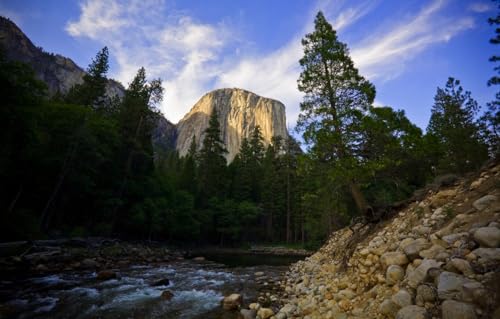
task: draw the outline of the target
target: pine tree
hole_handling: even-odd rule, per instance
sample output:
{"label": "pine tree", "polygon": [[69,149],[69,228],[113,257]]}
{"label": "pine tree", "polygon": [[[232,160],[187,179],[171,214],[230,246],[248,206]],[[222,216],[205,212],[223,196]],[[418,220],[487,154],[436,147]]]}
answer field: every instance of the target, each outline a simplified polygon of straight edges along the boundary
{"label": "pine tree", "polygon": [[205,203],[212,197],[217,196],[222,197],[225,192],[226,186],[226,168],[227,162],[225,156],[227,152],[221,137],[220,127],[217,112],[214,108],[209,120],[209,126],[205,131],[205,135],[199,155],[199,193],[201,201]]}
{"label": "pine tree", "polygon": [[106,98],[106,85],[108,81],[106,77],[109,67],[109,52],[106,46],[96,54],[96,56],[89,66],[86,73],[83,77],[83,84],[78,84],[71,88],[66,97],[66,102],[77,104],[94,107],[95,108],[101,108],[110,103],[110,99]]}
{"label": "pine tree", "polygon": [[343,179],[345,184],[349,185],[350,191],[359,210],[370,215],[372,211],[360,189],[357,178],[360,174],[358,168],[359,143],[361,136],[361,121],[363,114],[375,98],[375,87],[360,75],[349,55],[349,51],[346,45],[338,40],[336,32],[324,17],[323,13],[319,12],[315,18],[315,31],[306,35],[302,42],[304,50],[304,55],[300,62],[302,69],[298,82],[298,89],[305,94],[301,107],[298,124],[299,130],[303,131],[303,137],[310,150],[311,156],[321,162],[330,163],[331,168],[344,173]]}
{"label": "pine tree", "polygon": [[475,121],[475,117],[479,109],[477,102],[471,97],[471,93],[463,90],[459,80],[450,77],[448,80],[444,89],[438,88],[434,100],[434,104],[431,111],[431,117],[427,129],[427,133],[436,138],[439,146],[440,158],[437,164],[439,170],[446,172],[464,173],[480,166],[487,157],[487,149],[485,144],[481,141],[479,133],[479,127]]}
{"label": "pine tree", "polygon": [[[487,110],[481,118],[481,126],[484,137],[488,143],[491,157],[496,157],[500,155],[500,89],[495,95],[495,99],[487,104]],[[496,45],[500,45],[500,1],[496,0],[498,4],[498,11],[496,17],[489,18],[488,21],[491,25],[496,26],[495,31],[495,37],[490,39],[490,43]],[[488,82],[488,86],[496,85],[500,85],[500,67],[498,64],[494,69],[497,74],[491,77]],[[500,55],[494,55],[490,57],[489,61],[496,63],[500,62]]]}

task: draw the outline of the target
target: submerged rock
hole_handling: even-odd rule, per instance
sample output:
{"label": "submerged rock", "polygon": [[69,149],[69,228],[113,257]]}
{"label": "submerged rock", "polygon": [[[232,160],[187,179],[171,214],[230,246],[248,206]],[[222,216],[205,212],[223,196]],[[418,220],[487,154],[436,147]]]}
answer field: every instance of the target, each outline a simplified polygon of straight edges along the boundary
{"label": "submerged rock", "polygon": [[167,300],[167,301],[171,300],[174,296],[174,295],[170,290],[166,290],[162,292],[161,297],[163,300]]}
{"label": "submerged rock", "polygon": [[97,280],[105,281],[107,280],[119,278],[115,271],[109,270],[103,270],[97,273]]}

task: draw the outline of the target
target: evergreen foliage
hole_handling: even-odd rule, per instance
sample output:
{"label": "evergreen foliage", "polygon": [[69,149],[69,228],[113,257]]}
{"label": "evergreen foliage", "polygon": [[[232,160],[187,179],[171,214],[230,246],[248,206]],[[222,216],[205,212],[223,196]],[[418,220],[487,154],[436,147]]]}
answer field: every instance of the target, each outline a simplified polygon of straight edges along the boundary
{"label": "evergreen foliage", "polygon": [[[106,47],[97,53],[82,81],[67,93],[48,97],[44,84],[36,80],[33,71],[22,63],[6,61],[0,54],[0,91],[3,103],[0,113],[1,134],[0,175],[2,182],[0,189],[0,240],[30,239],[63,236],[114,236],[133,239],[162,240],[177,243],[241,245],[258,242],[301,243],[304,247],[315,248],[335,229],[347,225],[360,214],[371,212],[370,220],[375,221],[389,211],[392,204],[408,198],[419,188],[439,174],[452,172],[462,174],[477,168],[489,157],[498,155],[498,97],[480,117],[478,104],[457,80],[450,78],[443,89],[438,87],[426,135],[408,120],[404,112],[387,107],[372,107],[376,88],[355,69],[346,45],[338,40],[336,33],[320,11],[315,19],[315,30],[303,38],[304,56],[300,61],[302,70],[297,86],[304,94],[298,125],[307,149],[306,153],[292,135],[273,137],[269,144],[264,141],[260,127],[256,126],[242,141],[239,153],[228,166],[216,108],[210,115],[208,129],[200,136],[193,137],[188,153],[181,158],[176,150],[160,151],[152,147],[153,132],[161,115],[157,107],[164,94],[160,79],[148,81],[145,69],[141,67],[121,98],[109,98],[106,93],[109,52]],[[499,84],[492,78],[490,85]]]}

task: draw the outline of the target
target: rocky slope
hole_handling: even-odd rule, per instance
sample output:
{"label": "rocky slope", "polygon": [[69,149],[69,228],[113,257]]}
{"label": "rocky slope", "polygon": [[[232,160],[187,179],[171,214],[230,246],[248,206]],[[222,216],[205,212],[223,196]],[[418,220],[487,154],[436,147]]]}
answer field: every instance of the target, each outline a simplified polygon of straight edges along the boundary
{"label": "rocky slope", "polygon": [[285,107],[281,102],[267,98],[261,97],[251,92],[240,89],[229,89],[225,88],[212,91],[203,96],[184,117],[177,125],[177,140],[176,147],[181,156],[186,154],[192,141],[193,136],[196,136],[196,141],[200,149],[204,136],[204,132],[208,125],[210,115],[214,109],[218,112],[218,116],[221,128],[222,137],[228,151],[227,158],[230,162],[238,152],[242,141],[244,137],[249,137],[254,128],[258,125],[261,129],[265,145],[269,144],[273,136],[278,136],[287,137],[287,132],[285,114]]}
{"label": "rocky slope", "polygon": [[[45,52],[40,48],[35,46],[30,40],[12,21],[7,18],[0,16],[0,46],[4,51],[4,53],[8,59],[24,62],[32,66],[37,77],[46,83],[50,94],[54,94],[57,92],[65,93],[74,85],[82,82],[84,71],[70,59],[57,54],[52,54]],[[123,96],[124,90],[123,86],[114,80],[110,80],[107,85],[107,92],[109,96]]]}
{"label": "rocky slope", "polygon": [[496,164],[485,170],[478,176],[457,182],[451,186],[430,191],[422,201],[412,203],[390,219],[378,224],[356,224],[333,233],[330,239],[317,253],[293,265],[282,284],[285,304],[273,318],[386,318],[409,319],[439,318],[452,319],[500,318],[500,165]]}

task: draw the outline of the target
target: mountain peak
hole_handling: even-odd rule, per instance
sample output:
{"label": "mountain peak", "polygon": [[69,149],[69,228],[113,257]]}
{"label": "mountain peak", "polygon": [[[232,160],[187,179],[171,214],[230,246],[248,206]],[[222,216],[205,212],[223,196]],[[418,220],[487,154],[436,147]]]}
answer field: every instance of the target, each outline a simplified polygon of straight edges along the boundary
{"label": "mountain peak", "polygon": [[272,136],[288,136],[286,127],[285,106],[279,101],[263,97],[249,91],[238,88],[220,88],[207,93],[198,101],[177,125],[177,140],[176,147],[181,156],[186,155],[193,137],[196,136],[197,145],[200,150],[204,136],[204,132],[208,126],[209,118],[213,111],[217,110],[223,140],[228,151],[227,157],[228,161],[232,161],[238,152],[242,141],[245,137],[249,137],[256,126],[260,126],[265,145],[270,144]]}

